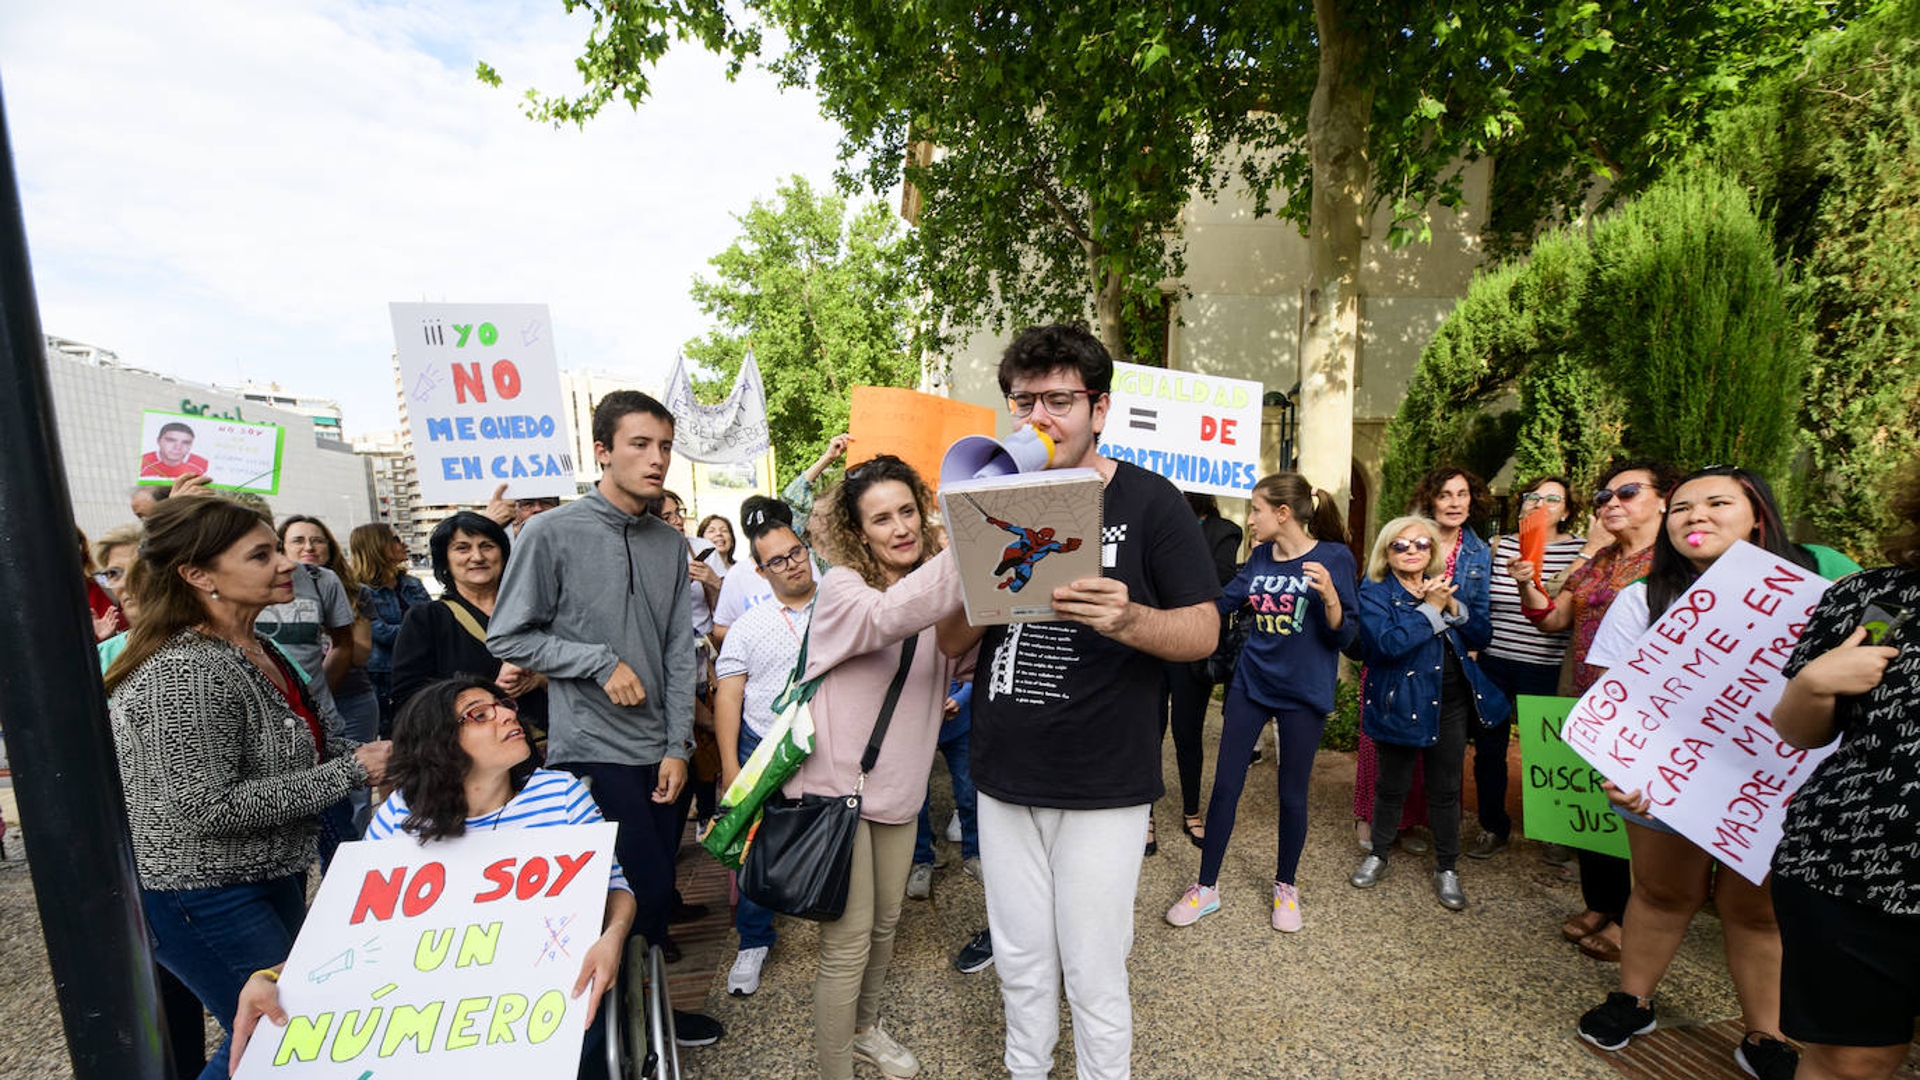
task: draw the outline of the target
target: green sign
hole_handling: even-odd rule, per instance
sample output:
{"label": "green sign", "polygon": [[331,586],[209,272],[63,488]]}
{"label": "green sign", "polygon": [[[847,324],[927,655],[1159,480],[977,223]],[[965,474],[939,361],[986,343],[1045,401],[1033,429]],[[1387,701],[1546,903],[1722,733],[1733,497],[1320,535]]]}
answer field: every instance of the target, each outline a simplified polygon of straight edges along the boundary
{"label": "green sign", "polygon": [[1516,699],[1516,720],[1520,733],[1523,774],[1523,811],[1526,837],[1539,843],[1555,843],[1622,857],[1629,856],[1623,819],[1613,812],[1600,784],[1605,779],[1560,738],[1561,727],[1578,698],[1521,696]]}

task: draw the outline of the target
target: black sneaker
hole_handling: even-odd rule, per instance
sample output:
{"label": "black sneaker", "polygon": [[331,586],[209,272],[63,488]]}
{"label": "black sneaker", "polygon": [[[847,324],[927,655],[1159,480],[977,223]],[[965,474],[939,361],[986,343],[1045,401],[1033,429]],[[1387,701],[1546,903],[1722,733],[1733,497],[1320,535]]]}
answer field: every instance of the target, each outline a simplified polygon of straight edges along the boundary
{"label": "black sneaker", "polygon": [[711,1045],[723,1037],[724,1029],[720,1022],[704,1014],[672,1010],[676,1045],[687,1047],[695,1047]]}
{"label": "black sneaker", "polygon": [[1792,1080],[1796,1072],[1800,1055],[1784,1042],[1759,1032],[1748,1032],[1734,1052],[1735,1062],[1746,1074],[1759,1080]]}
{"label": "black sneaker", "polygon": [[1579,1037],[1602,1050],[1617,1051],[1625,1047],[1632,1036],[1650,1033],[1656,1026],[1655,1010],[1649,1005],[1643,1007],[1635,996],[1620,991],[1610,992],[1603,1004],[1590,1010],[1581,1017],[1578,1027]]}
{"label": "black sneaker", "polygon": [[668,913],[668,924],[677,924],[697,921],[706,917],[711,910],[707,904],[691,903],[680,901],[675,903]]}
{"label": "black sneaker", "polygon": [[959,952],[954,961],[955,968],[960,972],[970,974],[979,972],[992,965],[994,957],[990,935],[990,930],[982,930],[971,939]]}

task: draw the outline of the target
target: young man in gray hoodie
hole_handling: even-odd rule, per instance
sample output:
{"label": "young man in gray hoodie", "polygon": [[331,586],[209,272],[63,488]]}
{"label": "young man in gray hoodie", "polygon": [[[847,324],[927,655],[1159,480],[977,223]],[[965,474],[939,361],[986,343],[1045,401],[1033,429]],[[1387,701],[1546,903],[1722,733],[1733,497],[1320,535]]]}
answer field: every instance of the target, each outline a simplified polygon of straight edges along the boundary
{"label": "young man in gray hoodie", "polygon": [[[678,820],[675,805],[688,778],[696,671],[685,538],[645,509],[648,501],[660,497],[671,456],[674,420],[663,404],[640,392],[618,390],[599,401],[593,416],[594,451],[602,472],[596,488],[584,497],[530,519],[516,540],[489,627],[487,646],[495,656],[548,676],[550,709],[547,764],[585,778],[603,815],[618,825],[616,852],[638,901],[634,930],[656,944],[665,939],[673,889]],[[718,1023],[703,1015],[675,1012],[680,1043],[701,1046],[721,1037]]]}

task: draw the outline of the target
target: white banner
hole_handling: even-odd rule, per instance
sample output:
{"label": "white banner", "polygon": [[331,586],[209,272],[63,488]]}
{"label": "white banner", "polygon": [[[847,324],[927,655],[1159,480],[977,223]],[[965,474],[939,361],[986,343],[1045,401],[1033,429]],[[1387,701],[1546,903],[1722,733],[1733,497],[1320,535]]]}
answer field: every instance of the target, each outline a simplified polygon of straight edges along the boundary
{"label": "white banner", "polygon": [[1184,491],[1247,498],[1260,476],[1263,386],[1260,382],[1196,374],[1115,362],[1110,405],[1099,447],[1106,457],[1130,462],[1166,477]]}
{"label": "white banner", "polygon": [[343,844],[323,881],[279,981],[281,1003],[290,1017],[284,1028],[262,1020],[240,1061],[239,1079],[460,1076],[461,1080],[502,1080],[575,1075],[584,1034],[587,996],[571,997],[585,951],[601,934],[616,826],[600,824],[469,832],[456,839],[423,844],[411,836]]}
{"label": "white banner", "polygon": [[696,461],[713,463],[749,460],[767,452],[770,442],[764,388],[752,351],[747,352],[728,397],[719,405],[701,405],[695,400],[684,357],[677,359],[667,383],[665,405],[675,418],[674,454]]}
{"label": "white banner", "polygon": [[574,495],[574,472],[547,306],[539,304],[453,304],[393,303],[390,308],[422,500],[429,505],[484,504],[502,482],[508,499]]}
{"label": "white banner", "polygon": [[1742,541],[1720,557],[1636,642],[1632,656],[1614,667],[1579,700],[1562,729],[1562,739],[1619,789],[1641,791],[1652,801],[1651,814],[1754,883],[1762,881],[1780,838],[1786,804],[1832,747],[1804,752],[1778,739],[1769,717],[1785,687],[1782,670],[1828,581]]}
{"label": "white banner", "polygon": [[144,485],[170,485],[180,476],[205,475],[214,489],[278,494],[285,430],[277,425],[253,424],[223,418],[149,410],[142,412],[141,456],[137,483]]}

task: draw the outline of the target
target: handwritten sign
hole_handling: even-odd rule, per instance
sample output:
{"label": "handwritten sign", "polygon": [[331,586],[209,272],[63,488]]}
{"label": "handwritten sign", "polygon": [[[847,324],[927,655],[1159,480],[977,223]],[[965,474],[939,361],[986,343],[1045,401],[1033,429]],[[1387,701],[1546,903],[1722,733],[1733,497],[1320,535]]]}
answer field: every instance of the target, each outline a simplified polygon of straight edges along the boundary
{"label": "handwritten sign", "polygon": [[967,435],[994,435],[996,417],[993,409],[903,388],[854,387],[851,393],[849,431],[853,438],[848,457],[848,468],[881,454],[894,454],[913,467],[930,488],[938,489],[942,460],[949,446]]}
{"label": "handwritten sign", "polygon": [[616,826],[603,823],[525,830],[481,831],[425,845],[410,837],[342,844],[309,912],[278,984],[289,1024],[261,1023],[240,1062],[239,1078],[457,1075],[468,1080],[574,1075],[584,1034],[587,998],[570,996],[586,950],[601,933]]}
{"label": "handwritten sign", "polygon": [[1185,491],[1246,498],[1260,477],[1263,387],[1261,383],[1115,362],[1110,405],[1099,447],[1105,456],[1126,461],[1162,475]]}
{"label": "handwritten sign", "polygon": [[716,463],[750,460],[766,453],[771,443],[765,398],[765,387],[750,349],[744,358],[728,397],[718,405],[699,405],[694,395],[684,356],[677,359],[668,381],[664,404],[676,420],[674,452],[693,461]]}
{"label": "handwritten sign", "polygon": [[507,498],[573,495],[576,463],[572,460],[547,307],[539,304],[451,304],[391,303],[402,389],[412,433],[422,500],[431,505],[484,504],[500,483],[508,483]]}
{"label": "handwritten sign", "polygon": [[251,423],[202,415],[149,410],[142,413],[141,453],[137,483],[144,485],[169,485],[182,476],[205,475],[214,489],[277,494],[285,431],[277,425]]}
{"label": "handwritten sign", "polygon": [[1578,699],[1557,697],[1519,696],[1516,700],[1516,722],[1519,728],[1523,771],[1522,801],[1526,838],[1542,843],[1555,843],[1625,858],[1629,855],[1623,820],[1613,812],[1599,785],[1604,777],[1561,740],[1560,727]]}
{"label": "handwritten sign", "polygon": [[1721,556],[1635,643],[1631,654],[1611,669],[1578,702],[1560,733],[1567,744],[1622,790],[1640,790],[1652,801],[1652,814],[1752,882],[1761,882],[1780,837],[1786,803],[1832,747],[1803,751],[1780,741],[1768,719],[1786,684],[1781,671],[1828,582],[1743,541]]}

